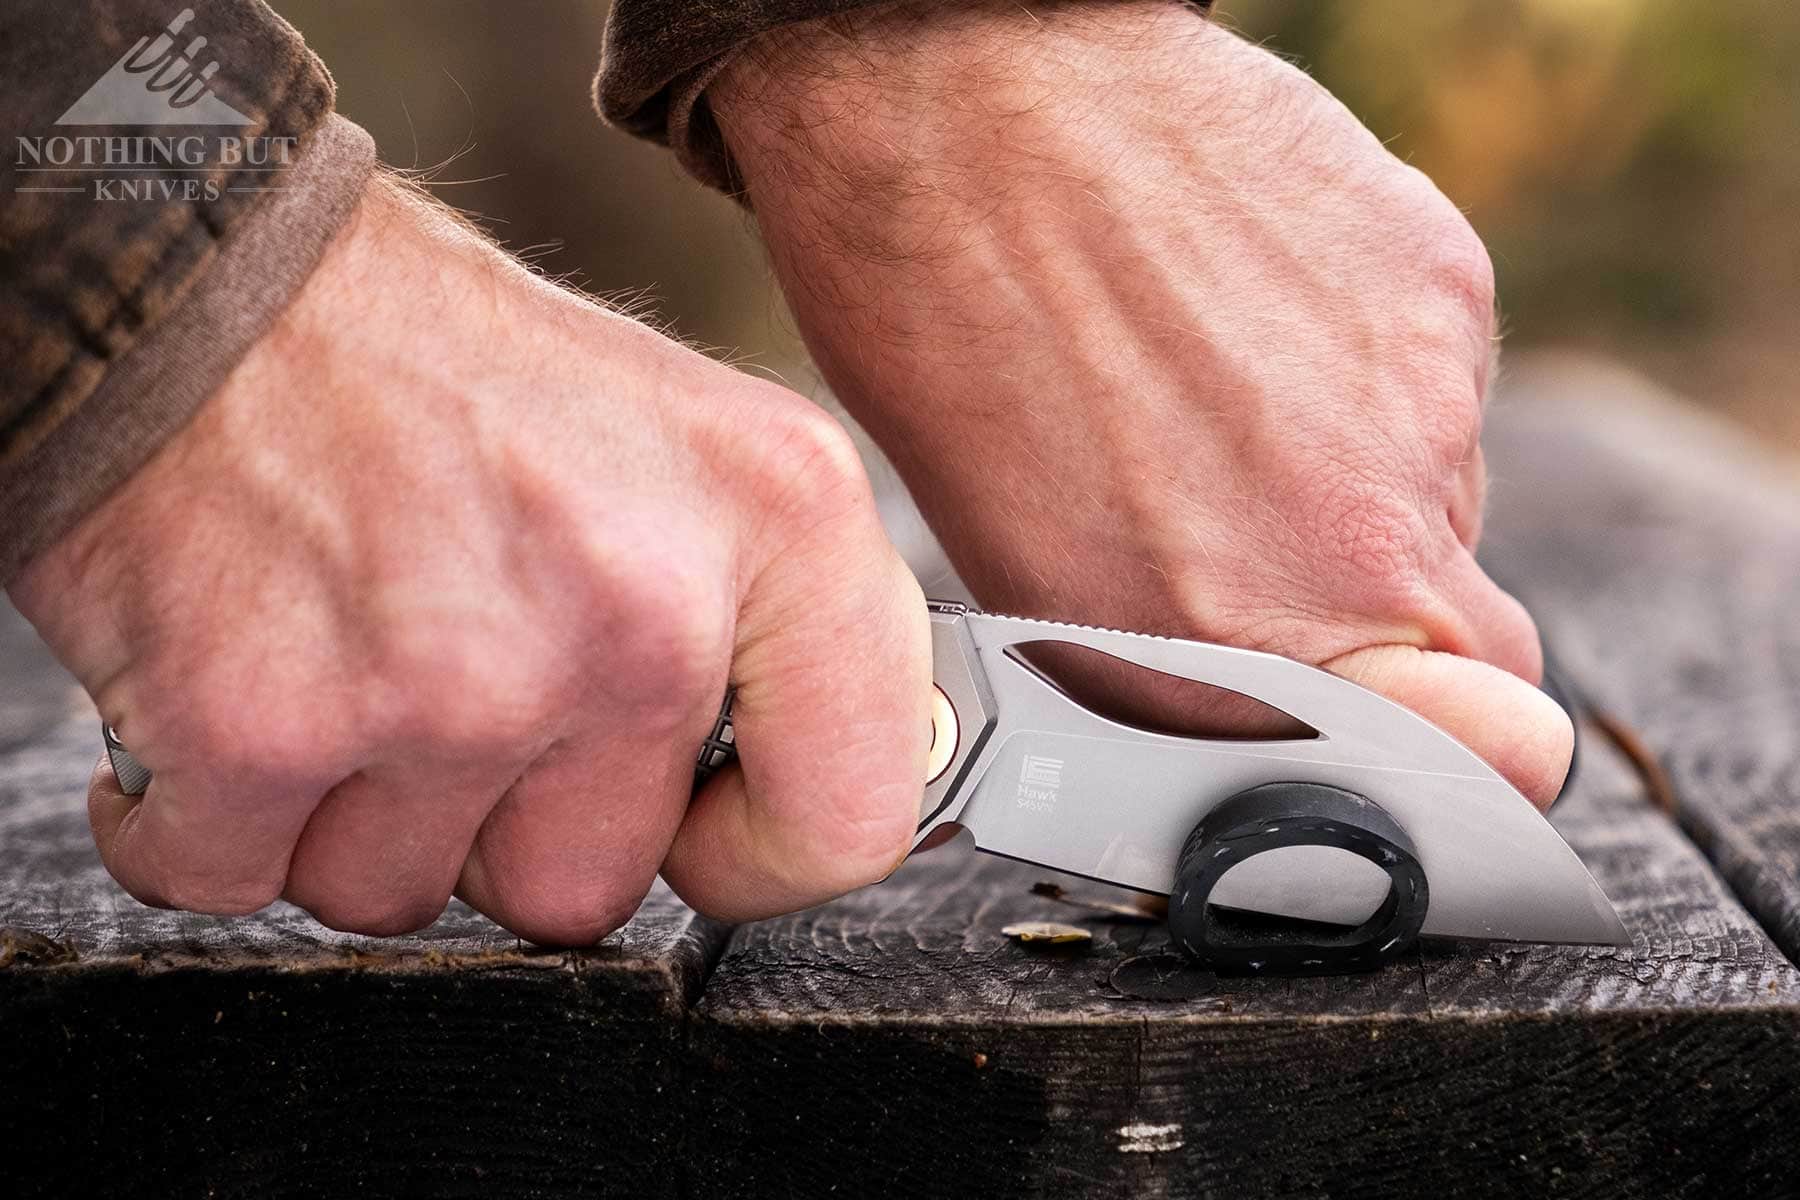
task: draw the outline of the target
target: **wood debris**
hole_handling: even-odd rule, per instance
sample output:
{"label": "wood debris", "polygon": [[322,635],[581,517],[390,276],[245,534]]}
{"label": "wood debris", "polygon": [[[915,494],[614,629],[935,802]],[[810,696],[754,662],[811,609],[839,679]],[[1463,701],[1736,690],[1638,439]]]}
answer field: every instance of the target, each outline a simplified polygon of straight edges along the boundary
{"label": "wood debris", "polygon": [[1124,901],[1112,900],[1099,896],[1071,893],[1059,884],[1049,881],[1040,881],[1032,885],[1031,893],[1086,911],[1090,916],[1116,921],[1153,923],[1163,921],[1167,915],[1167,897],[1143,894],[1135,895]]}
{"label": "wood debris", "polygon": [[1025,922],[1006,925],[1001,932],[1008,937],[1025,944],[1066,945],[1091,941],[1092,935],[1090,931],[1076,926],[1052,922]]}

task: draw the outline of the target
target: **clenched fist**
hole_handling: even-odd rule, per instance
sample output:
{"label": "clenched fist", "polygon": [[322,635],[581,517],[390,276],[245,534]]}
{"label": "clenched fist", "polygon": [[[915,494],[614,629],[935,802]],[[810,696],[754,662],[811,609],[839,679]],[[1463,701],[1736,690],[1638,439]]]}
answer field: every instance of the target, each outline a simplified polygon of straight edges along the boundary
{"label": "clenched fist", "polygon": [[[974,595],[991,609],[1205,639],[1276,652],[1334,670],[1408,705],[1467,742],[1541,805],[1555,797],[1568,762],[1573,731],[1559,709],[1533,687],[1542,665],[1530,618],[1475,563],[1485,483],[1478,435],[1494,350],[1493,281],[1484,247],[1457,209],[1303,73],[1171,0],[885,4],[766,35],[726,66],[707,97],[807,341],[833,388],[893,459]],[[1223,733],[1276,734],[1286,727],[1230,697],[1200,697],[1082,660],[1045,663],[1097,706],[1149,724]]]}
{"label": "clenched fist", "polygon": [[[142,801],[122,795],[103,761],[90,789],[93,828],[108,869],[138,899],[207,913],[246,913],[284,895],[336,929],[393,934],[431,923],[454,892],[523,937],[554,943],[589,943],[627,920],[659,871],[695,907],[734,920],[802,907],[882,876],[904,855],[915,825],[929,737],[929,633],[920,591],[882,534],[852,443],[831,419],[786,390],[732,371],[536,277],[434,206],[379,180],[295,302],[188,427],[99,509],[26,570],[11,594],[156,778]],[[731,684],[742,760],[690,800],[696,752]]]}

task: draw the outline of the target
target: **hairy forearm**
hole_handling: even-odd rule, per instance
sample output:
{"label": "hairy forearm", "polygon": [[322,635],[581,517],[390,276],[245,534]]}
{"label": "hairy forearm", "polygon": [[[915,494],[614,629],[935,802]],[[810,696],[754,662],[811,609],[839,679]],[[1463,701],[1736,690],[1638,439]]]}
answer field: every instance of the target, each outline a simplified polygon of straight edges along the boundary
{"label": "hairy forearm", "polygon": [[[763,36],[822,19],[880,8],[883,24],[896,6],[884,0],[616,0],[608,22],[603,63],[595,84],[595,100],[606,120],[639,136],[670,144],[689,171],[713,186],[730,187],[729,160],[705,99],[714,77],[747,45]],[[1128,0],[1036,0],[1028,14],[1023,6],[1012,6],[1013,15],[1032,20],[1063,7],[1136,3]],[[919,8],[937,22],[974,5],[941,0]],[[1204,10],[1211,0],[1188,0],[1193,9]]]}
{"label": "hairy forearm", "polygon": [[1194,7],[1175,0],[1064,0],[1027,6],[1003,0],[948,5],[932,0],[915,0],[787,27],[760,37],[731,60],[707,94],[748,191],[808,192],[819,210],[903,208],[906,197],[936,190],[969,191],[1009,187],[1036,162],[1062,170],[1055,143],[1086,118],[1118,124],[1121,113],[1137,112],[1171,123],[1190,123],[1199,115],[1191,111],[1155,113],[1167,82],[1192,81],[1197,49],[1207,30]]}
{"label": "hairy forearm", "polygon": [[[1463,734],[1540,801],[1554,795],[1566,757],[1567,721],[1516,676],[1536,677],[1539,653],[1530,620],[1481,573],[1473,557],[1484,482],[1477,439],[1491,347],[1492,274],[1482,244],[1456,209],[1303,73],[1172,1],[1034,4],[892,5],[767,34],[730,63],[708,96],[808,346],[837,394],[893,459],[975,597],[990,608],[1189,636],[1269,650],[1343,671]],[[1090,663],[1044,661],[1091,704],[1139,724],[1282,737],[1283,727],[1225,697],[1195,699]]]}
{"label": "hairy forearm", "polygon": [[975,374],[1014,374],[1048,342],[1075,348],[1105,374],[1149,378],[1189,366],[1190,359],[1157,354],[1169,330],[1151,329],[1147,344],[1127,344],[1094,315],[1108,295],[1129,287],[1149,295],[1169,260],[1202,282],[1210,271],[1197,228],[1142,221],[1127,214],[1194,202],[1196,193],[1243,204],[1262,182],[1233,173],[1232,142],[1260,132],[1239,119],[1253,108],[1237,59],[1255,51],[1172,0],[1021,6],[1001,0],[964,5],[904,4],[795,27],[766,36],[739,57],[714,86],[712,101],[784,286],[822,366],[843,400],[907,470],[909,456],[936,453],[962,432],[920,420],[922,410],[979,401],[990,389],[921,393],[917,374],[928,366],[964,368]]}

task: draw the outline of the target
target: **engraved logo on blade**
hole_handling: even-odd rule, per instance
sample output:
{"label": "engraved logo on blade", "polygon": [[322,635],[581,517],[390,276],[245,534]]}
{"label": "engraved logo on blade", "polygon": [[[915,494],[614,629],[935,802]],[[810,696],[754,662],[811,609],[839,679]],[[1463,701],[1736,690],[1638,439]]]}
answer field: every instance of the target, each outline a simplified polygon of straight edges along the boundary
{"label": "engraved logo on blade", "polygon": [[1051,812],[1058,798],[1064,764],[1062,759],[1031,755],[1024,755],[1016,795],[1018,807],[1037,812]]}

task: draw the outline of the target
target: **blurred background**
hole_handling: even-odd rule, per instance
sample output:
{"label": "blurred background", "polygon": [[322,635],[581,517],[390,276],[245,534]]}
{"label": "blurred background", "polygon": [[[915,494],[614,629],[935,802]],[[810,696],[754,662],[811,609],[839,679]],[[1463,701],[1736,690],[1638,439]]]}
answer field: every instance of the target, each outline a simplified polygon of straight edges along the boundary
{"label": "blurred background", "polygon": [[[1608,355],[1755,429],[1769,442],[1800,453],[1800,7],[1788,0],[1335,0],[1219,0],[1220,19],[1307,67],[1400,155],[1431,174],[1486,238],[1495,260],[1510,350],[1565,347]],[[403,0],[351,5],[338,0],[272,0],[333,69],[341,110],[373,133],[388,164],[432,169],[442,197],[483,217],[499,238],[595,293],[648,298],[678,334],[807,388],[804,350],[777,302],[749,222],[733,204],[686,181],[667,154],[602,127],[588,97],[608,5],[597,0],[513,4]]]}

